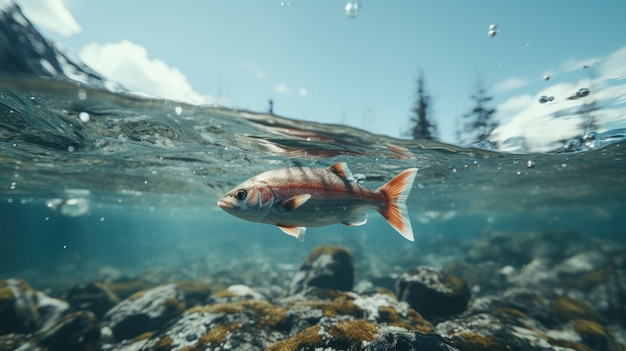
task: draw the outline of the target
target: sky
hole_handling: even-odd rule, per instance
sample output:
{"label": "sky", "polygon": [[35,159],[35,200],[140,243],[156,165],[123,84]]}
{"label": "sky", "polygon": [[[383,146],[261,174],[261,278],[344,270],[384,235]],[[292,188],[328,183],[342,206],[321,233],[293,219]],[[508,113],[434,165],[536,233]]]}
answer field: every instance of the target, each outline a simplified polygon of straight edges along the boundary
{"label": "sky", "polygon": [[[271,98],[274,114],[309,121],[346,124],[375,133],[404,138],[410,129],[411,110],[415,102],[418,76],[423,71],[426,91],[432,96],[431,118],[438,124],[438,136],[443,141],[455,143],[458,119],[475,105],[470,98],[481,84],[494,99],[490,102],[502,126],[494,131],[494,137],[504,140],[523,133],[538,150],[548,147],[542,139],[572,137],[578,123],[574,118],[563,118],[555,123],[553,116],[559,111],[575,109],[582,102],[565,99],[582,87],[589,88],[602,109],[600,117],[602,128],[626,127],[626,21],[626,1],[482,1],[361,0],[353,17],[346,14],[346,6],[357,0],[219,0],[163,2],[143,0],[18,0],[25,14],[49,38],[59,43],[106,77],[127,87],[161,97],[200,104],[216,104],[259,112],[267,112]],[[555,100],[546,104],[537,102],[540,95],[554,96]],[[492,39],[487,34],[491,24],[497,24],[499,31]]]}

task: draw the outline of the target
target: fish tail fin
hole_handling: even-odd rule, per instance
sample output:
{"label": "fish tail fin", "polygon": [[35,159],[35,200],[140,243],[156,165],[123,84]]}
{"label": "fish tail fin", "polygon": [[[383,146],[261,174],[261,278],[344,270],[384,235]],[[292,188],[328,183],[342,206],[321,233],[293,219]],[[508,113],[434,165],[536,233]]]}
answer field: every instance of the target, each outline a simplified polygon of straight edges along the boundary
{"label": "fish tail fin", "polygon": [[377,190],[383,194],[385,201],[385,206],[379,211],[392,227],[408,240],[414,241],[414,237],[406,203],[414,182],[418,168],[410,168],[400,173]]}

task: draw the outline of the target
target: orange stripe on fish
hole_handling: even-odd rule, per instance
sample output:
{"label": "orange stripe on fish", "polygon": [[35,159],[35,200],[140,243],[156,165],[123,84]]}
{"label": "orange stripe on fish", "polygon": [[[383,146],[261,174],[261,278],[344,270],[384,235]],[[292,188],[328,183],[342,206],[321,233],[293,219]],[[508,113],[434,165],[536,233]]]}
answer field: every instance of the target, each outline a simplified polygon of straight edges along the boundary
{"label": "orange stripe on fish", "polygon": [[285,233],[302,241],[307,227],[313,227],[341,223],[351,226],[358,226],[366,223],[365,210],[374,210],[380,212],[393,228],[408,240],[414,240],[411,224],[406,203],[418,169],[412,168],[404,171],[376,190],[372,190],[360,185],[345,163],[337,163],[326,168],[292,167],[268,171],[251,178],[230,191],[217,201],[217,205],[228,213],[246,220],[277,225]]}

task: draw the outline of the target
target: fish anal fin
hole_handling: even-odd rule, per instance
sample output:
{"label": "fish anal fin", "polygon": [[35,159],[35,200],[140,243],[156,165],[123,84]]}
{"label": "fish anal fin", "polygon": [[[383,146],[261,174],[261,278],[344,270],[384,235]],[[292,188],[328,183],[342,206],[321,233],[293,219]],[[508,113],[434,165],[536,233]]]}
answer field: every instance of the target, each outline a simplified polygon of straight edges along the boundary
{"label": "fish anal fin", "polygon": [[306,231],[306,227],[290,226],[288,226],[278,225],[278,228],[286,234],[295,238],[301,242],[305,241],[304,240],[305,235]]}
{"label": "fish anal fin", "polygon": [[339,176],[343,179],[345,179],[351,182],[356,182],[356,180],[345,162],[340,162],[332,165],[326,168],[329,171]]}
{"label": "fish anal fin", "polygon": [[393,228],[405,238],[410,241],[414,241],[414,237],[406,203],[412,187],[417,172],[417,168],[410,168],[400,173],[378,189],[385,196],[385,206],[379,211]]}
{"label": "fish anal fin", "polygon": [[305,203],[311,198],[311,194],[300,194],[302,195],[297,195],[288,199],[281,204],[282,208],[286,211],[291,211],[301,206]]}
{"label": "fish anal fin", "polygon": [[367,220],[365,216],[365,213],[361,212],[359,212],[344,218],[342,223],[349,226],[359,226],[363,225],[367,223]]}

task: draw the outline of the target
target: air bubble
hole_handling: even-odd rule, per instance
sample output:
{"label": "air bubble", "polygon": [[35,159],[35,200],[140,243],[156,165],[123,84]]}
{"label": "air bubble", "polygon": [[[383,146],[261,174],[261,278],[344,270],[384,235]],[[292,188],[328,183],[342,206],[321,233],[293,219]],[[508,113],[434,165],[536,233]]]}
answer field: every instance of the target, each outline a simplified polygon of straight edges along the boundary
{"label": "air bubble", "polygon": [[74,152],[75,150],[74,146],[70,145],[71,146],[68,146],[67,150],[70,152]]}
{"label": "air bubble", "polygon": [[90,115],[86,112],[80,112],[79,115],[79,119],[83,122],[88,122],[90,119]]}
{"label": "air bubble", "polygon": [[543,80],[546,81],[550,80],[551,77],[548,75],[544,75]]}
{"label": "air bubble", "polygon": [[78,92],[78,96],[79,100],[86,100],[87,96],[87,94],[85,90],[81,89],[79,89]]}
{"label": "air bubble", "polygon": [[175,113],[179,116],[180,116],[182,112],[182,108],[179,106],[178,105],[175,109]]}
{"label": "air bubble", "polygon": [[358,14],[360,7],[358,0],[350,0],[345,6],[345,14],[347,17],[356,18]]}
{"label": "air bubble", "polygon": [[535,167],[535,163],[531,160],[527,161],[527,167],[529,168],[533,168]]}
{"label": "air bubble", "polygon": [[89,201],[84,198],[71,198],[66,201],[60,207],[60,211],[63,215],[71,217],[77,217],[81,216],[85,214],[89,211]]}

